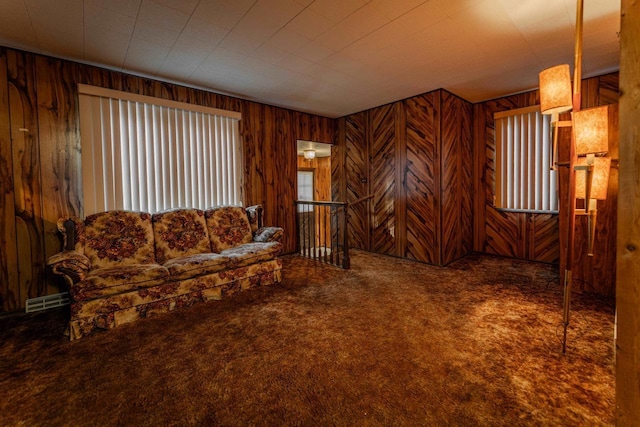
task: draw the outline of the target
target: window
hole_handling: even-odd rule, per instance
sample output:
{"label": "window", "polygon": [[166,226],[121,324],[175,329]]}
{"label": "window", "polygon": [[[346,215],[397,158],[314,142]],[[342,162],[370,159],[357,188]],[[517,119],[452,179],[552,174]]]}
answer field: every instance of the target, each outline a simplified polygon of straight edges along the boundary
{"label": "window", "polygon": [[175,207],[191,207],[203,209],[217,205],[238,205],[242,203],[242,155],[239,134],[240,113],[221,110],[83,85],[79,85],[80,116],[83,174],[84,215],[113,209],[138,210],[151,213]]}
{"label": "window", "polygon": [[526,211],[558,212],[557,178],[556,171],[551,169],[552,158],[550,136],[550,116],[543,116],[539,111],[539,106],[502,112],[494,114],[495,126],[496,154],[495,163],[495,208]]}
{"label": "window", "polygon": [[[313,201],[314,197],[314,171],[298,171],[298,201]],[[303,206],[299,206],[299,211],[302,211]]]}

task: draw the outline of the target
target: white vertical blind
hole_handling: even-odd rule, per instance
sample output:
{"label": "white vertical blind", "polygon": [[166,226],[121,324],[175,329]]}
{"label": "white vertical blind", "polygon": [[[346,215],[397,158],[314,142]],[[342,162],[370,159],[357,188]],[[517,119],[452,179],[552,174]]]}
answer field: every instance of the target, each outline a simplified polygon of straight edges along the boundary
{"label": "white vertical blind", "polygon": [[531,211],[558,212],[557,178],[557,172],[551,169],[551,161],[550,116],[544,116],[540,114],[538,106],[525,108],[498,113],[494,115],[495,125],[496,154],[495,165],[496,178],[495,187],[495,208]]}
{"label": "white vertical blind", "polygon": [[242,154],[239,135],[239,113],[174,102],[83,85],[79,85],[80,123],[83,171],[84,213],[88,215],[103,211],[117,209],[146,211],[151,213],[175,207],[193,207],[203,209],[217,205],[242,205]]}

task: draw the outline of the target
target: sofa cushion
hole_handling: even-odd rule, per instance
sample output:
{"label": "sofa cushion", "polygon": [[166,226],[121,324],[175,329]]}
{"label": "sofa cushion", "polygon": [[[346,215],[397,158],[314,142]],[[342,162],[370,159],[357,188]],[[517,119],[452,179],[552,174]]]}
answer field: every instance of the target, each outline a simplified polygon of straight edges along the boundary
{"label": "sofa cushion", "polygon": [[241,207],[217,207],[206,211],[206,221],[213,251],[219,253],[226,249],[235,247],[242,244],[252,242],[252,230],[245,209]]}
{"label": "sofa cushion", "polygon": [[71,295],[75,301],[87,300],[102,297],[153,286],[163,283],[169,275],[169,271],[164,267],[157,264],[131,264],[118,267],[110,267],[95,269],[90,272],[85,278],[70,289]]}
{"label": "sofa cushion", "polygon": [[264,243],[248,243],[222,251],[221,254],[229,258],[229,264],[232,268],[245,266],[264,261],[275,259],[282,249],[282,244],[278,242],[266,242]]}
{"label": "sofa cushion", "polygon": [[90,259],[92,269],[112,267],[117,267],[123,264],[150,264],[155,263],[154,246],[154,239],[150,214],[141,212],[117,211],[113,210],[92,215],[86,217],[84,230],[85,246],[84,254]]}
{"label": "sofa cushion", "polygon": [[211,252],[211,248],[205,222],[204,211],[197,209],[175,209],[153,214],[153,230],[155,238],[156,256],[158,263],[164,264],[171,259],[192,255]]}
{"label": "sofa cushion", "polygon": [[180,280],[198,276],[218,272],[228,267],[229,258],[219,254],[207,253],[205,254],[197,254],[169,260],[164,266],[168,269],[172,280]]}

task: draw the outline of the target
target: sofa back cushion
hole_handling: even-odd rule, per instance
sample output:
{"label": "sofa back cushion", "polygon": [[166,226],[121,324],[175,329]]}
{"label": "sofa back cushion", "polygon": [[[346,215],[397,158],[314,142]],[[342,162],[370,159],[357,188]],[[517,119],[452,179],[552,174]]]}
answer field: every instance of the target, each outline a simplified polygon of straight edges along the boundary
{"label": "sofa back cushion", "polygon": [[92,269],[121,266],[123,264],[150,264],[155,263],[154,246],[154,239],[150,214],[142,212],[119,211],[115,210],[90,215],[85,219],[84,228],[84,253],[91,261]]}
{"label": "sofa back cushion", "polygon": [[172,259],[185,256],[211,252],[211,248],[205,220],[204,211],[197,209],[185,209],[179,208],[153,214],[153,228],[155,240],[156,256],[158,263],[163,264]]}
{"label": "sofa back cushion", "polygon": [[253,237],[251,227],[245,209],[241,207],[226,206],[224,207],[217,207],[206,211],[206,220],[211,243],[212,251],[219,253],[226,249],[232,248],[242,244],[251,242]]}

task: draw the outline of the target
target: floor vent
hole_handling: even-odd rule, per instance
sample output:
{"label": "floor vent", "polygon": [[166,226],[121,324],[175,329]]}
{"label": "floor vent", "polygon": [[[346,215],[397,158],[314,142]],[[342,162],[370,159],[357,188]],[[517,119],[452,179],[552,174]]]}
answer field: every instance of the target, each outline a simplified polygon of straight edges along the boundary
{"label": "floor vent", "polygon": [[34,298],[26,300],[26,308],[25,310],[27,313],[45,310],[62,306],[69,305],[70,301],[68,292],[63,292],[65,293],[61,293]]}

